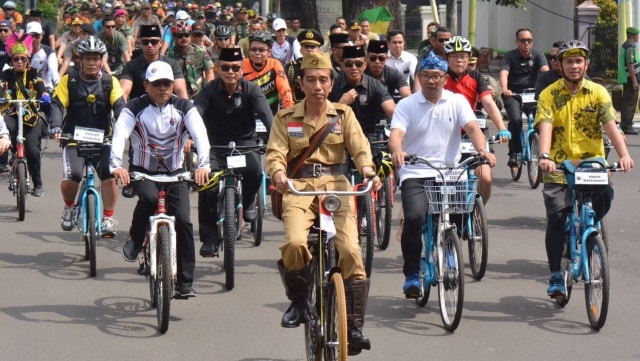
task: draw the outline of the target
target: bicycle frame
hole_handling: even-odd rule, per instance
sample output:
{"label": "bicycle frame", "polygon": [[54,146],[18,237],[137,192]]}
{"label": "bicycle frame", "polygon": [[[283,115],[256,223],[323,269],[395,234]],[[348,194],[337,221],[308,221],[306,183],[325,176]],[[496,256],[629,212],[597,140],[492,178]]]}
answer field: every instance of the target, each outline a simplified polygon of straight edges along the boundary
{"label": "bicycle frame", "polygon": [[98,221],[98,215],[102,215],[102,199],[100,193],[95,186],[95,181],[94,168],[92,162],[92,158],[85,158],[85,173],[82,186],[80,188],[80,195],[75,205],[80,209],[76,216],[83,221],[80,223],[76,221],[76,224],[81,224],[80,230],[83,236],[88,236],[89,228],[87,213],[88,209],[87,198],[90,193],[95,196],[95,202],[96,228],[98,234],[102,234],[102,222]]}
{"label": "bicycle frame", "polygon": [[537,157],[537,154],[533,155],[531,153],[531,147],[529,141],[531,134],[535,133],[534,124],[534,113],[537,102],[534,98],[535,94],[535,89],[527,89],[522,94],[518,94],[521,98],[522,112],[526,114],[527,118],[527,128],[526,134],[523,127],[520,134],[522,147],[522,161],[525,162],[532,160],[532,157]]}
{"label": "bicycle frame", "polygon": [[17,111],[18,118],[17,122],[18,130],[16,137],[15,153],[15,157],[11,167],[11,184],[14,195],[18,192],[16,171],[19,164],[25,164],[26,195],[31,194],[31,186],[30,179],[25,152],[24,141],[24,126],[23,122],[24,104],[38,102],[37,100],[22,99],[8,100],[3,98],[1,102],[17,104]]}

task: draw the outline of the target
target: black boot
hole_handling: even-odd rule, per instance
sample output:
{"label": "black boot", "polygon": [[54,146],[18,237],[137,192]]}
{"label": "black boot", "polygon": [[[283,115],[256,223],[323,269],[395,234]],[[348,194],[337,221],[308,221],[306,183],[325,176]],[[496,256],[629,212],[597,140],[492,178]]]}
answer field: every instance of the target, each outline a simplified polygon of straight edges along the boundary
{"label": "black boot", "polygon": [[312,279],[309,265],[305,266],[302,270],[296,271],[286,271],[283,264],[282,259],[277,262],[279,272],[285,288],[287,297],[292,301],[292,303],[282,317],[281,326],[287,328],[291,328],[298,327],[302,321],[304,323],[304,312]]}
{"label": "black boot", "polygon": [[347,321],[349,342],[348,355],[352,356],[360,354],[362,349],[370,350],[371,346],[370,341],[367,337],[362,334],[362,329],[364,324],[369,288],[369,279],[365,280],[344,280],[347,309]]}

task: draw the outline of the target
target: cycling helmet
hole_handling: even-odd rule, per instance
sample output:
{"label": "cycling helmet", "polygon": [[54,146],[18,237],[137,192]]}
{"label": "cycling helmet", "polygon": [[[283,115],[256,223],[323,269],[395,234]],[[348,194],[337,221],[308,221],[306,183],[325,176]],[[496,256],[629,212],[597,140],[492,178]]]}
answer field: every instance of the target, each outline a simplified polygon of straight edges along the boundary
{"label": "cycling helmet", "polygon": [[214,32],[216,37],[230,37],[232,34],[231,28],[227,25],[221,24],[223,25],[219,25],[216,27]]}
{"label": "cycling helmet", "polygon": [[16,3],[13,1],[10,0],[5,2],[4,3],[2,6],[3,9],[16,9]]}
{"label": "cycling helmet", "polygon": [[278,16],[277,14],[273,12],[270,12],[266,14],[266,16],[267,20],[273,22],[276,18],[277,20]]}
{"label": "cycling helmet", "polygon": [[569,56],[581,56],[588,60],[589,56],[590,50],[585,44],[578,40],[572,40],[566,41],[560,43],[558,47],[558,52],[557,57],[560,62],[564,57]]}
{"label": "cycling helmet", "polygon": [[258,41],[266,43],[269,47],[271,47],[273,43],[273,36],[271,33],[264,31],[257,31],[249,35],[249,41]]}
{"label": "cycling helmet", "polygon": [[447,54],[455,52],[463,52],[472,53],[472,46],[468,40],[460,36],[455,36],[445,43],[444,48],[445,53]]}
{"label": "cycling helmet", "polygon": [[106,46],[101,40],[94,36],[90,36],[85,39],[79,42],[77,46],[77,50],[80,55],[89,53],[93,53],[106,54],[107,50]]}
{"label": "cycling helmet", "polygon": [[171,34],[187,33],[191,33],[191,26],[184,20],[178,20],[171,25]]}

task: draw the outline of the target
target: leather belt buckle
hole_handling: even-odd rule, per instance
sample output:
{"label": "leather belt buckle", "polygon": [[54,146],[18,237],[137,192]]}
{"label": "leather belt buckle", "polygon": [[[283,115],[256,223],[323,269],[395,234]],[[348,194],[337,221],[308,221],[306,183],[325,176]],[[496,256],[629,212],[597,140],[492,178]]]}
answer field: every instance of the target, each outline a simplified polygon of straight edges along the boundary
{"label": "leather belt buckle", "polygon": [[313,172],[312,170],[313,177],[320,177],[322,174],[322,164],[319,164],[317,163],[312,165],[313,167]]}

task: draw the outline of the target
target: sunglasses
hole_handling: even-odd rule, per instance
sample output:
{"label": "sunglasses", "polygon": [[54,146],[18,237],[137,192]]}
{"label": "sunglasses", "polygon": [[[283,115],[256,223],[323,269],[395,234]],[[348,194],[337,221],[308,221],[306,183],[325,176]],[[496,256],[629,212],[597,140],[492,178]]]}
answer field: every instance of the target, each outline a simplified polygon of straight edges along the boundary
{"label": "sunglasses", "polygon": [[158,45],[160,41],[159,39],[141,39],[141,43],[143,46],[147,46],[150,44],[154,46]]}
{"label": "sunglasses", "polygon": [[230,40],[230,37],[217,37],[216,39],[219,41],[226,41]]}
{"label": "sunglasses", "polygon": [[450,40],[450,38],[439,38],[436,40],[440,43],[444,43]]}
{"label": "sunglasses", "polygon": [[364,64],[364,62],[359,60],[354,61],[348,60],[344,62],[345,67],[347,68],[351,68],[355,65],[358,68],[362,67]]}
{"label": "sunglasses", "polygon": [[113,29],[117,26],[113,25],[105,25],[104,28],[109,29]]}
{"label": "sunglasses", "polygon": [[518,41],[522,44],[529,43],[529,44],[533,42],[533,39],[526,39],[522,38],[524,39],[518,39]]}
{"label": "sunglasses", "polygon": [[223,72],[227,72],[230,70],[232,70],[234,72],[238,72],[241,70],[242,66],[238,65],[220,65],[220,67]]}
{"label": "sunglasses", "polygon": [[372,55],[367,59],[372,62],[376,62],[376,60],[382,63],[383,62],[385,62],[387,57],[383,55],[377,55],[379,56]]}
{"label": "sunglasses", "polygon": [[551,55],[550,57],[550,61],[551,60],[557,61],[557,55]]}
{"label": "sunglasses", "polygon": [[18,63],[22,62],[23,63],[29,62],[27,57],[23,57],[17,56],[18,57],[13,57],[11,58],[13,62]]}
{"label": "sunglasses", "polygon": [[250,52],[259,53],[263,53],[268,52],[269,49],[267,48],[250,48],[249,50]]}
{"label": "sunglasses", "polygon": [[151,86],[156,87],[169,87],[172,85],[173,81],[166,79],[160,79],[162,80],[157,80],[150,83]]}
{"label": "sunglasses", "polygon": [[192,34],[179,33],[181,34],[176,34],[173,36],[177,39],[185,38],[189,38],[191,35]]}
{"label": "sunglasses", "polygon": [[0,28],[0,32],[5,33],[9,33],[11,30],[7,28]]}

